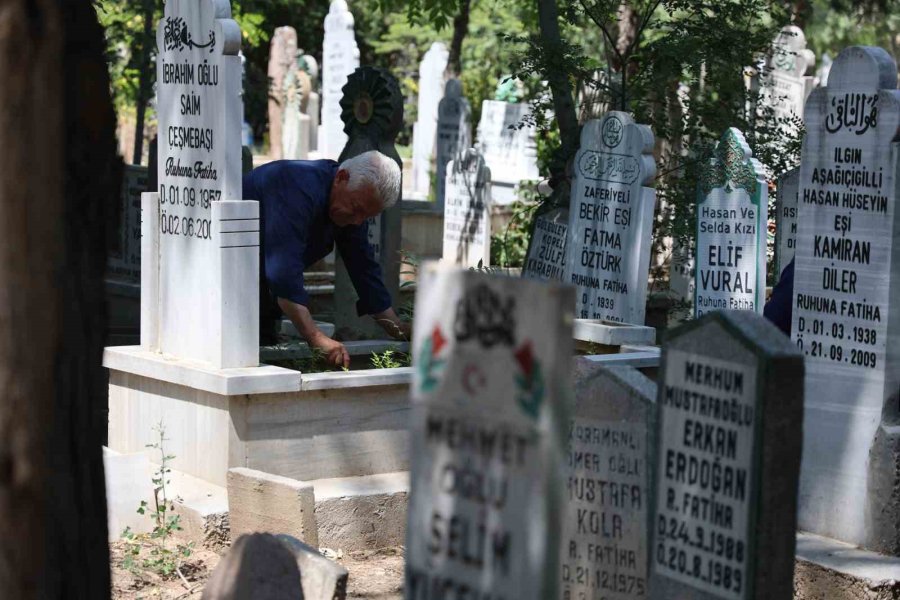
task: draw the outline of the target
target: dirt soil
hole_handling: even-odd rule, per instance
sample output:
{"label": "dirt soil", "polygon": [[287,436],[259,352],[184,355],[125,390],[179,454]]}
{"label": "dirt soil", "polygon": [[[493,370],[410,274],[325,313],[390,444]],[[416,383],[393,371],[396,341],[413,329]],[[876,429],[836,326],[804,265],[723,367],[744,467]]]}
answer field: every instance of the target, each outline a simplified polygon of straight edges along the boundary
{"label": "dirt soil", "polygon": [[[112,569],[112,600],[198,600],[201,596],[203,587],[223,555],[204,548],[196,548],[180,569],[184,579],[177,575],[167,579],[146,570],[131,572],[123,568],[124,545],[121,541],[110,544]],[[372,600],[401,600],[403,596],[402,590],[404,557],[402,548],[391,548],[375,551],[358,551],[344,554],[336,560],[349,570],[348,598]]]}

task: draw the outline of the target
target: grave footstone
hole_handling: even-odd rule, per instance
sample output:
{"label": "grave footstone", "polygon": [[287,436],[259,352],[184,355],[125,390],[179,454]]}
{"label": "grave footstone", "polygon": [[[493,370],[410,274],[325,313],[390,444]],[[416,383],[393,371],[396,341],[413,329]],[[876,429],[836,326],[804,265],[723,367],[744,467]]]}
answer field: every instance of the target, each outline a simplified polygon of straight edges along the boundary
{"label": "grave footstone", "polygon": [[161,352],[181,359],[193,359],[219,368],[258,366],[258,290],[259,215],[257,202],[241,200],[241,67],[238,53],[242,32],[231,18],[228,3],[212,0],[169,0],[157,31],[157,106],[160,136],[158,146],[158,193],[142,196],[141,314],[141,343],[145,350]]}
{"label": "grave footstone", "polygon": [[799,167],[789,170],[778,179],[776,205],[776,231],[775,254],[776,276],[776,282],[784,269],[794,257],[796,245],[797,221],[797,212],[799,189],[799,178],[800,172]]}
{"label": "grave footstone", "polygon": [[[771,106],[777,119],[802,119],[804,115],[804,106],[806,99],[815,86],[815,76],[807,76],[807,72],[811,72],[815,64],[815,54],[806,47],[807,43],[803,30],[793,24],[782,28],[772,44],[772,54],[768,61],[762,78],[760,90],[762,100]],[[787,129],[793,131],[795,126],[789,125]]]}
{"label": "grave footstone", "polygon": [[559,532],[562,524],[564,437],[569,418],[571,390],[569,360],[572,350],[572,288],[431,264],[422,268],[416,302],[413,352],[411,486],[408,513],[405,598],[459,597],[541,599],[557,597]]}
{"label": "grave footstone", "polygon": [[717,311],[689,323],[674,331],[663,348],[657,407],[657,457],[655,463],[649,596],[652,600],[721,599],[789,600],[793,594],[793,572],[795,557],[797,489],[803,433],[799,426],[803,418],[803,358],[788,338],[761,316],[749,311]]}
{"label": "grave footstone", "polygon": [[900,437],[897,392],[900,387],[900,344],[896,343],[900,314],[900,242],[900,218],[896,209],[900,168],[900,99],[895,62],[884,49],[858,46],[844,49],[832,65],[827,87],[815,89],[806,106],[807,135],[802,150],[791,336],[807,360],[805,440],[800,502],[800,526],[805,530],[877,550],[900,554]]}
{"label": "grave footstone", "polygon": [[[370,150],[376,150],[402,164],[394,143],[403,121],[403,99],[396,78],[384,69],[366,66],[358,69],[348,78],[340,104],[348,141],[339,158],[339,162]],[[399,295],[400,248],[401,226],[400,202],[377,216],[368,220],[368,238],[376,260],[380,263],[384,282],[396,307]],[[339,339],[358,339],[366,337],[384,337],[385,333],[371,318],[357,316],[356,303],[358,296],[338,253],[336,253],[335,268],[335,333]]]}
{"label": "grave footstone", "polygon": [[522,180],[535,180],[539,179],[535,134],[535,128],[524,120],[530,113],[529,104],[513,103],[495,100],[484,100],[482,106],[482,113],[477,129],[477,140],[476,147],[481,151],[492,174],[494,201],[499,204],[511,204],[516,198],[517,188]]}
{"label": "grave footstone", "polygon": [[438,109],[444,90],[444,74],[450,53],[442,42],[434,42],[424,56],[419,69],[417,112],[417,119],[413,127],[413,151],[412,192],[420,198],[427,198],[430,191],[433,172],[433,162],[435,157],[436,135],[438,119]]}
{"label": "grave footstone", "polygon": [[446,179],[446,196],[444,208],[443,247],[443,259],[458,266],[471,267],[486,266],[490,265],[490,236],[491,174],[479,152],[474,149],[468,149],[448,164]]}
{"label": "grave footstone", "polygon": [[269,90],[268,103],[269,137],[269,156],[274,160],[283,158],[283,123],[285,119],[285,78],[296,69],[295,59],[297,52],[297,34],[295,28],[288,26],[275,28],[270,45],[270,51],[268,67]]}
{"label": "grave footstone", "polygon": [[755,159],[742,133],[735,128],[729,128],[721,138],[713,156],[701,171],[698,189],[694,311],[696,318],[714,310],[748,310],[762,313],[765,298],[768,189],[762,165]]}
{"label": "grave footstone", "polygon": [[561,599],[600,598],[611,600],[646,598],[648,591],[650,492],[650,469],[655,459],[655,447],[651,440],[655,434],[656,384],[632,367],[603,367],[582,358],[575,360],[574,411],[568,436],[567,507],[561,546]]}
{"label": "grave footstone", "polygon": [[349,77],[359,66],[359,50],[355,39],[354,26],[354,19],[345,0],[332,0],[328,14],[325,19],[324,28],[322,71],[322,104],[321,127],[318,137],[318,147],[322,158],[337,159],[348,142],[341,116],[342,111],[341,102],[344,87],[347,83]]}
{"label": "grave footstone", "polygon": [[471,126],[471,109],[468,101],[462,94],[462,85],[458,79],[451,79],[446,82],[444,90],[444,95],[438,106],[437,136],[436,147],[436,202],[439,207],[443,209],[444,197],[444,191],[447,163],[472,145]]}
{"label": "grave footstone", "polygon": [[575,158],[568,231],[568,243],[564,281],[576,286],[576,313],[578,317],[644,325],[655,190],[646,186],[654,180],[656,169],[653,153],[654,137],[649,126],[636,124],[627,112],[611,111],[599,120],[588,121],[582,129],[580,149]]}

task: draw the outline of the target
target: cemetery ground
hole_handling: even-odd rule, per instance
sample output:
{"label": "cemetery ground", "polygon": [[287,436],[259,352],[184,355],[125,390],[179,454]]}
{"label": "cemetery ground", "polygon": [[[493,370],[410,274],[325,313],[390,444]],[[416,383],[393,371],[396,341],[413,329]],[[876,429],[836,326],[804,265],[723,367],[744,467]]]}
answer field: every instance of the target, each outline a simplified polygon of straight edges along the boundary
{"label": "cemetery ground", "polygon": [[[205,585],[228,548],[209,549],[201,546],[194,549],[190,557],[186,558],[180,568],[185,579],[176,574],[165,577],[146,569],[129,570],[122,565],[126,554],[125,542],[120,540],[110,544],[113,600],[192,600],[200,598]],[[403,548],[384,548],[376,550],[343,552],[328,550],[329,556],[336,556],[336,561],[349,571],[347,598],[363,600],[400,600],[402,596],[403,562],[404,558]],[[185,538],[177,537],[171,541],[173,545],[190,543]]]}

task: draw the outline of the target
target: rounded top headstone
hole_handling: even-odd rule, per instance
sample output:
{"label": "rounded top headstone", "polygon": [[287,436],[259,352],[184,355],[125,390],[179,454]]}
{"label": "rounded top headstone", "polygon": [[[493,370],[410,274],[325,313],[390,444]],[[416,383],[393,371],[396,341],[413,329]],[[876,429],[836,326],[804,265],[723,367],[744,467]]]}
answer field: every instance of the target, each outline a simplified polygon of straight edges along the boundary
{"label": "rounded top headstone", "polygon": [[884,89],[892,90],[897,89],[897,64],[891,55],[881,47],[858,46],[853,46],[843,49],[831,66],[828,76],[828,89],[851,89],[855,88]]}
{"label": "rounded top headstone", "polygon": [[326,32],[352,31],[355,23],[354,17],[349,10],[346,0],[332,0],[329,8],[329,12],[325,19],[324,26]]}
{"label": "rounded top headstone", "polygon": [[458,98],[462,97],[462,85],[460,80],[454,78],[447,81],[445,85],[445,97]]}
{"label": "rounded top headstone", "polygon": [[630,114],[620,111],[610,111],[601,118],[588,121],[581,130],[580,143],[581,148],[575,160],[578,170],[581,175],[590,179],[606,180],[603,172],[606,168],[602,154],[615,154],[623,157],[624,163],[622,170],[616,178],[617,182],[629,184],[639,180],[642,185],[652,183],[656,173],[656,165],[652,155],[654,144],[654,136],[649,126],[635,123]]}
{"label": "rounded top headstone", "polygon": [[[403,98],[396,78],[387,71],[378,67],[367,66],[356,69],[349,77],[343,88],[340,103],[344,131],[350,139],[341,156],[341,161],[357,154],[357,150],[368,145],[354,143],[362,138],[370,141],[372,149],[382,149],[378,146],[392,145],[403,124]],[[352,148],[350,155],[344,156]],[[391,156],[399,161],[399,156]],[[396,154],[395,148],[392,154]]]}

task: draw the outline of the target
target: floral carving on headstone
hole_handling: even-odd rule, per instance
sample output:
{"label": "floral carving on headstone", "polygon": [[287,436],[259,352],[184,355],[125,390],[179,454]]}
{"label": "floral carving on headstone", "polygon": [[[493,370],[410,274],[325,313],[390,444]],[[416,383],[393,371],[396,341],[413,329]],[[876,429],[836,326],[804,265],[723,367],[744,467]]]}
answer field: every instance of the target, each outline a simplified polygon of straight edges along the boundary
{"label": "floral carving on headstone", "polygon": [[702,170],[700,183],[703,194],[708,194],[713,188],[722,187],[728,192],[738,189],[743,189],[747,191],[753,200],[757,200],[758,180],[762,173],[762,166],[756,159],[752,158],[752,153],[742,133],[735,128],[729,128],[722,137],[716,149],[707,169]]}

